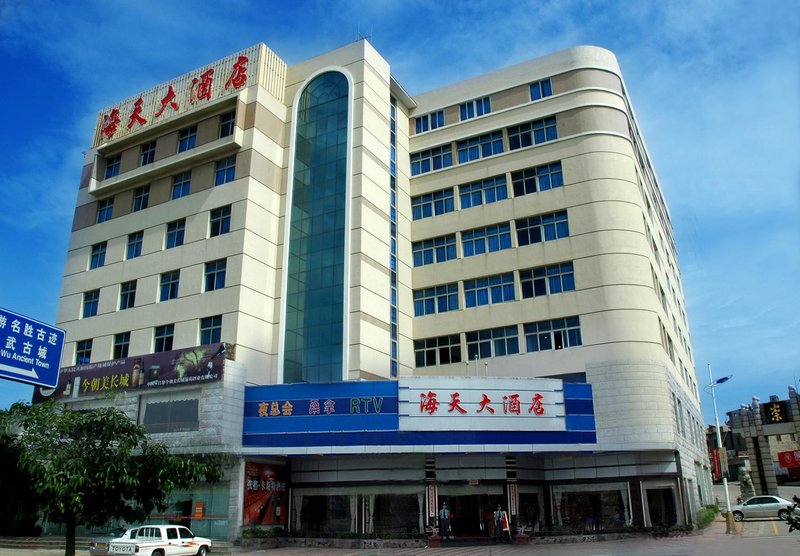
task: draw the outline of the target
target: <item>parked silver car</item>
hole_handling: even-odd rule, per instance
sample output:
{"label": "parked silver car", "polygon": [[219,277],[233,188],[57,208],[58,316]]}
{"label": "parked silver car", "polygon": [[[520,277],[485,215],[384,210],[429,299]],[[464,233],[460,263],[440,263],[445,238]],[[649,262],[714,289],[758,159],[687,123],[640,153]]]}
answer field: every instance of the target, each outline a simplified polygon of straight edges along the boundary
{"label": "parked silver car", "polygon": [[[734,521],[739,522],[749,518],[772,518],[776,517],[784,521],[789,514],[793,502],[774,495],[759,495],[747,499],[741,503],[730,506]],[[723,510],[722,514],[726,515],[727,511]],[[800,513],[800,510],[795,510],[796,513]]]}
{"label": "parked silver car", "polygon": [[101,530],[96,530],[91,533],[93,537],[88,548],[90,556],[107,556],[109,544],[112,539],[121,538],[130,538],[133,533],[135,537],[135,532],[137,528],[126,529],[118,527],[116,528]]}

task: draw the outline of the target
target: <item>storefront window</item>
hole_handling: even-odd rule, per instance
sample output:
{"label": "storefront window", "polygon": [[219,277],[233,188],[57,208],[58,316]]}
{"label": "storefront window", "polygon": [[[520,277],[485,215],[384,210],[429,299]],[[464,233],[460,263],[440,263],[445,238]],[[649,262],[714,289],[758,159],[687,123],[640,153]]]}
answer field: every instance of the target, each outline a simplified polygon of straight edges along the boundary
{"label": "storefront window", "polygon": [[214,539],[227,538],[228,534],[228,519],[218,517],[228,515],[229,493],[229,483],[224,483],[212,485],[199,485],[191,491],[173,491],[168,497],[166,510],[162,513],[153,515],[144,523],[166,523],[182,525],[189,528],[197,535]]}
{"label": "storefront window", "polygon": [[553,487],[554,513],[554,527],[578,531],[598,531],[621,528],[630,525],[629,495],[627,483],[608,483],[591,485],[562,485]]}
{"label": "storefront window", "polygon": [[394,495],[385,494],[374,496],[374,506],[371,514],[374,532],[380,536],[391,534],[410,534],[419,532],[420,514],[420,501],[418,495]]}
{"label": "storefront window", "polygon": [[351,517],[355,515],[351,510],[351,498],[355,499],[355,495],[344,495],[322,496],[303,496],[300,517],[301,529],[311,536],[328,536],[336,533],[351,532],[354,524]]}

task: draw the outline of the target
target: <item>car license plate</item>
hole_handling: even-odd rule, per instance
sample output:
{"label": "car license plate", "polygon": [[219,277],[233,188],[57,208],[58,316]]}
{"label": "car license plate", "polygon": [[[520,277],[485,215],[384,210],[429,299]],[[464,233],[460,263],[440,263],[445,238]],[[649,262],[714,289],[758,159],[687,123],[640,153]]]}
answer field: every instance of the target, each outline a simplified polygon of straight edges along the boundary
{"label": "car license plate", "polygon": [[135,545],[118,545],[116,546],[111,546],[109,552],[113,554],[131,554],[135,552]]}

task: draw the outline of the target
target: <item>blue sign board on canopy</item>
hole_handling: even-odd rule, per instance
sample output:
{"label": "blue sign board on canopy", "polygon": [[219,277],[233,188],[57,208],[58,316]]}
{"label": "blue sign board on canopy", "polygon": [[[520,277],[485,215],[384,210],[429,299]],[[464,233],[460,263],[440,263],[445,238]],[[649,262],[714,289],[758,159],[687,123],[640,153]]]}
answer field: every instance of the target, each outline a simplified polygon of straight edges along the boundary
{"label": "blue sign board on canopy", "polygon": [[0,308],[0,377],[50,388],[55,388],[58,383],[61,358],[65,339],[65,331],[5,309]]}

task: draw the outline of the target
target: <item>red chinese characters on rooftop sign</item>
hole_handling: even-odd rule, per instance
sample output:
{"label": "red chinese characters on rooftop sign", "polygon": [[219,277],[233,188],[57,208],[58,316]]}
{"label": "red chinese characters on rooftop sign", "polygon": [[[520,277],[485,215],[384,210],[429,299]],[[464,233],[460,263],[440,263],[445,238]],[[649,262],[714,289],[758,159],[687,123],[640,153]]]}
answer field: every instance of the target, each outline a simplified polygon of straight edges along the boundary
{"label": "red chinese characters on rooftop sign", "polygon": [[99,133],[99,140],[113,140],[119,129],[122,111],[128,119],[127,130],[133,130],[135,126],[142,127],[157,118],[179,113],[197,105],[201,101],[211,101],[215,95],[214,82],[215,70],[225,71],[230,68],[229,76],[222,90],[217,89],[216,94],[217,98],[245,87],[247,83],[250,58],[239,54],[231,65],[231,57],[219,63],[220,68],[209,68],[198,75],[186,75],[168,84],[166,93],[147,92],[128,105],[121,105],[102,115]]}
{"label": "red chinese characters on rooftop sign", "polygon": [[[435,415],[439,410],[441,404],[435,391],[420,393],[420,404],[419,409],[421,414]],[[523,411],[522,402],[519,394],[502,395],[502,413],[506,415],[521,415]],[[534,393],[530,404],[527,408],[527,413],[537,416],[545,415],[544,396],[540,393]],[[460,392],[452,392],[447,407],[448,413],[469,414],[468,410],[463,407]],[[495,414],[495,408],[491,406],[492,400],[486,393],[482,393],[478,406],[474,413],[481,413],[485,411],[489,414]]]}

